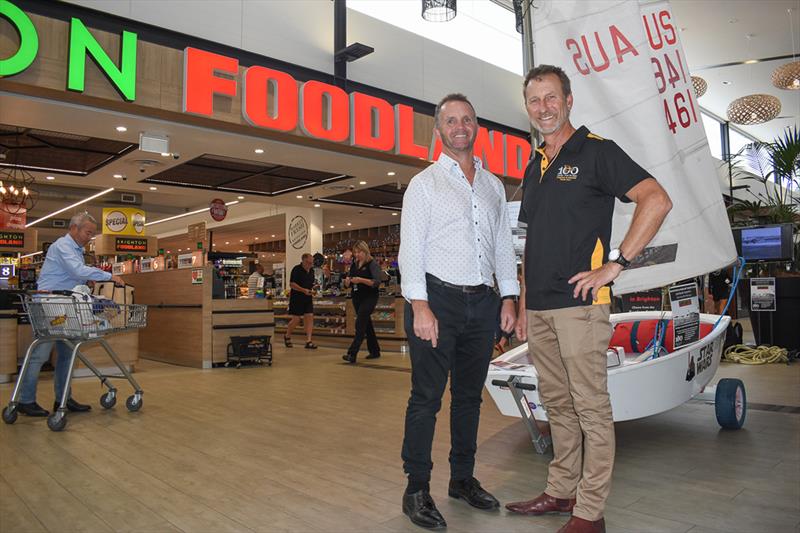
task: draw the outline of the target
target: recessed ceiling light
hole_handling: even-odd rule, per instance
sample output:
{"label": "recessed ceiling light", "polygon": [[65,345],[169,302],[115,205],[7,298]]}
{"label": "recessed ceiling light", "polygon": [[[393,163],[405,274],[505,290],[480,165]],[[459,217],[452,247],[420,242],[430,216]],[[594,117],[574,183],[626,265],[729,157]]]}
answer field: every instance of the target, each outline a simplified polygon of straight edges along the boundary
{"label": "recessed ceiling light", "polygon": [[229,243],[229,241],[225,241],[225,244],[228,245]]}
{"label": "recessed ceiling light", "polygon": [[387,176],[395,176],[396,173],[393,171],[389,171],[388,173],[387,171]]}
{"label": "recessed ceiling light", "polygon": [[178,249],[178,252],[181,252],[182,250],[183,249]]}
{"label": "recessed ceiling light", "polygon": [[315,209],[316,208],[319,208],[320,206],[320,204],[316,203],[318,204],[314,204]]}
{"label": "recessed ceiling light", "polygon": [[171,253],[170,249],[169,251],[168,249],[166,253]]}
{"label": "recessed ceiling light", "polygon": [[352,225],[349,221],[347,224],[347,226],[351,226]]}
{"label": "recessed ceiling light", "polygon": [[393,216],[397,216],[398,214],[397,212],[393,212],[392,215]]}
{"label": "recessed ceiling light", "polygon": [[680,32],[684,32],[689,28],[685,27],[681,27],[680,30]]}
{"label": "recessed ceiling light", "polygon": [[254,237],[254,240],[259,240],[259,237]]}
{"label": "recessed ceiling light", "polygon": [[246,197],[242,196],[237,196],[238,201],[239,200],[242,200]]}
{"label": "recessed ceiling light", "polygon": [[275,257],[275,255],[273,252],[272,257]]}
{"label": "recessed ceiling light", "polygon": [[113,178],[118,179],[124,178],[123,177],[123,175],[118,173],[114,174],[113,173]]}
{"label": "recessed ceiling light", "polygon": [[243,253],[243,250],[238,250],[238,253]]}
{"label": "recessed ceiling light", "polygon": [[55,177],[53,176],[46,176],[46,180],[55,180]]}
{"label": "recessed ceiling light", "polygon": [[303,197],[303,195],[296,195],[297,200],[298,199],[302,199]]}
{"label": "recessed ceiling light", "polygon": [[240,239],[239,241],[240,243],[243,242],[243,239]]}
{"label": "recessed ceiling light", "polygon": [[212,246],[216,246],[216,243],[212,243]]}
{"label": "recessed ceiling light", "polygon": [[167,157],[171,156],[171,153],[162,152],[161,155],[163,157]]}
{"label": "recessed ceiling light", "polygon": [[127,131],[127,127],[123,126],[118,126],[114,129],[116,129],[116,131],[121,133]]}
{"label": "recessed ceiling light", "polygon": [[361,185],[365,185],[368,183],[365,181],[360,181],[359,184]]}
{"label": "recessed ceiling light", "polygon": [[727,81],[725,81],[720,82],[724,85],[729,85],[733,82],[725,80]]}
{"label": "recessed ceiling light", "polygon": [[273,237],[277,236],[275,234],[271,234],[271,237],[275,238]]}
{"label": "recessed ceiling light", "polygon": [[336,226],[333,225],[328,226],[332,229]]}
{"label": "recessed ceiling light", "polygon": [[755,59],[752,59],[744,61],[744,64],[754,64],[759,62],[759,61]]}
{"label": "recessed ceiling light", "polygon": [[737,18],[733,18],[728,20],[728,23],[733,24],[738,22],[738,20]]}
{"label": "recessed ceiling light", "polygon": [[257,154],[263,154],[264,152],[264,150],[260,148],[258,148],[253,151]]}
{"label": "recessed ceiling light", "polygon": [[149,190],[154,191],[158,190],[156,189],[158,188],[154,186],[150,186],[149,189]]}

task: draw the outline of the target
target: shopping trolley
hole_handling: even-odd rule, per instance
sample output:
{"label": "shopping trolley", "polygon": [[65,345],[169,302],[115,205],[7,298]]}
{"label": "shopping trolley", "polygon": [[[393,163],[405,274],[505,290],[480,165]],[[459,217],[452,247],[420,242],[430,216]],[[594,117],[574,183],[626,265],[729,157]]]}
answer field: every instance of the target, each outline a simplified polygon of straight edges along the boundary
{"label": "shopping trolley", "polygon": [[[143,391],[139,385],[103,337],[110,334],[134,330],[146,326],[146,305],[118,304],[112,300],[92,298],[86,294],[70,291],[34,291],[21,294],[22,303],[34,331],[35,338],[27,350],[10,402],[2,411],[2,420],[8,424],[13,424],[17,418],[18,398],[22,382],[28,370],[31,354],[37,345],[48,342],[63,342],[72,349],[70,362],[63,394],[58,409],[48,417],[47,424],[52,431],[62,431],[66,426],[67,403],[76,357],[109,389],[100,398],[100,404],[105,409],[111,409],[116,403],[117,390],[111,382],[110,378],[125,378],[131,385],[135,392],[125,400],[127,409],[132,412],[141,410]],[[105,375],[79,350],[83,345],[98,342],[104,349],[123,375]]]}

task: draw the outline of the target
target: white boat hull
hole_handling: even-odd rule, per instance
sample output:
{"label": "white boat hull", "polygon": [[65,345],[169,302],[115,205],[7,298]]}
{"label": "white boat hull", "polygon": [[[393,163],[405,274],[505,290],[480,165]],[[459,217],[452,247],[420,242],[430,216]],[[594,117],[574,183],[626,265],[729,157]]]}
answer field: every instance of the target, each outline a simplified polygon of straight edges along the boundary
{"label": "white boat hull", "polygon": [[[714,376],[720,361],[726,330],[730,322],[730,317],[724,316],[710,333],[695,343],[658,358],[636,363],[629,362],[608,369],[608,386],[614,421],[632,420],[658,414],[677,407],[702,392]],[[501,413],[507,416],[521,417],[520,412],[508,388],[492,385],[493,380],[507,381],[510,376],[520,376],[523,382],[538,385],[538,375],[530,357],[526,343],[504,354],[492,361],[485,385]],[[670,319],[672,314],[657,311],[611,314],[611,324],[638,320]],[[531,391],[525,390],[524,395],[535,418],[541,421],[547,421],[546,409],[541,405],[537,390]],[[716,315],[700,314],[701,323],[714,325],[719,317]]]}

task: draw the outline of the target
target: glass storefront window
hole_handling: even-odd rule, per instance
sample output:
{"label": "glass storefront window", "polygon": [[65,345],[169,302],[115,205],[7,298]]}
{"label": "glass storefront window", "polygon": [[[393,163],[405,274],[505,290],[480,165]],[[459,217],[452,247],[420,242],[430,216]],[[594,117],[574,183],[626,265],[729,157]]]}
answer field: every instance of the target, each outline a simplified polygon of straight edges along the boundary
{"label": "glass storefront window", "polygon": [[758,176],[766,175],[772,171],[772,165],[765,162],[761,162],[765,165],[762,169],[755,161],[751,162],[745,157],[737,157],[737,154],[746,146],[755,141],[730,128],[729,134],[730,142],[730,152],[739,166],[748,171]]}

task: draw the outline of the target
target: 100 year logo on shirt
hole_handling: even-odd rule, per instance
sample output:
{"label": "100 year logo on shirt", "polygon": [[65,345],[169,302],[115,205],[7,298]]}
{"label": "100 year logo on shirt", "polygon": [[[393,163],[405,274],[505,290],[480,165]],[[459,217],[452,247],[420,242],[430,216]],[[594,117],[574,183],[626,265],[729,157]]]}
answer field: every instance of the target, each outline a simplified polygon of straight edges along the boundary
{"label": "100 year logo on shirt", "polygon": [[570,165],[562,165],[558,170],[556,178],[561,181],[574,181],[578,176],[579,171],[579,167]]}

